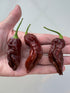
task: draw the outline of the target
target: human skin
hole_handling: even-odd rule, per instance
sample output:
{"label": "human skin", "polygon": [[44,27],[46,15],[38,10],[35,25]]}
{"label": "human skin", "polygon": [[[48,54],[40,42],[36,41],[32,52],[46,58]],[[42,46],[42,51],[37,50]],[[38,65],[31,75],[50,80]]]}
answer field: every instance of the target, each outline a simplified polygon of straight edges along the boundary
{"label": "human skin", "polygon": [[[40,74],[52,74],[57,73],[57,72],[54,66],[49,62],[47,54],[48,54],[51,44],[50,44],[53,39],[59,36],[55,35],[49,34],[42,34],[38,33],[40,34],[32,33],[36,35],[40,43],[43,50],[43,56],[39,62],[39,64],[35,66],[30,73],[27,73],[26,70],[25,66],[25,62],[29,54],[29,52],[30,48],[26,45],[24,41],[24,37],[25,33],[20,31],[18,32],[18,36],[21,40],[22,44],[21,53],[21,61],[19,66],[17,70],[15,71],[14,71],[9,67],[7,57],[7,41],[14,35],[15,31],[14,32],[14,27],[19,20],[21,16],[21,9],[19,5],[17,5],[11,12],[9,15],[4,21],[0,22],[0,76],[9,76],[13,77],[12,76],[14,77],[27,75]],[[70,39],[69,37],[65,37],[64,35],[64,39],[66,43],[66,45],[63,49],[62,52],[63,50],[63,54],[70,54]],[[70,56],[64,56],[64,65],[70,65]],[[63,67],[63,70],[65,70],[65,67]],[[42,65],[38,65],[40,64],[44,64]]]}

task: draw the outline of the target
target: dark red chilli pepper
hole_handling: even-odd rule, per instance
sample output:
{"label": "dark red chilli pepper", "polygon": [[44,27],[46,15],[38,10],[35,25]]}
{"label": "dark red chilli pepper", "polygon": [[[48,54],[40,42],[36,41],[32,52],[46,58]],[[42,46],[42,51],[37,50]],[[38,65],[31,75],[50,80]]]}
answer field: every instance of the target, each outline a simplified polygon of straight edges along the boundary
{"label": "dark red chilli pepper", "polygon": [[18,32],[18,30],[22,22],[23,18],[22,18],[17,28],[14,36],[8,40],[8,46],[7,57],[9,66],[14,70],[16,70],[18,67],[20,63],[21,57],[21,48],[22,44],[20,39],[19,38],[17,34]]}
{"label": "dark red chilli pepper", "polygon": [[57,38],[53,39],[51,43],[51,47],[48,54],[49,60],[56,68],[56,69],[59,74],[59,75],[63,75],[63,62],[64,62],[62,50],[64,48],[65,44],[65,42],[62,35],[58,32],[50,29],[46,27],[43,27],[46,29],[53,32],[57,33],[59,36],[59,38]]}
{"label": "dark red chilli pepper", "polygon": [[43,54],[42,49],[40,43],[35,35],[33,34],[28,33],[28,30],[30,26],[30,23],[29,26],[27,28],[24,38],[25,42],[30,48],[30,52],[28,57],[25,63],[25,66],[27,70],[27,72],[30,72],[35,66],[36,65],[37,65]]}

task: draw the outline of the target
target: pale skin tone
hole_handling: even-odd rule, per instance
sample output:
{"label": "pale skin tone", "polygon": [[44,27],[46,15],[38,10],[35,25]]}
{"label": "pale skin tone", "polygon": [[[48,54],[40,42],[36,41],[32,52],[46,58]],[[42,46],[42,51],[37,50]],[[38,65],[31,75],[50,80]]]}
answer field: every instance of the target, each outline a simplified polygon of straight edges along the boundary
{"label": "pale skin tone", "polygon": [[[14,27],[19,20],[21,16],[21,8],[17,5],[13,11],[12,9],[12,11],[6,19],[2,22],[0,22],[0,76],[15,76],[13,77],[18,76],[22,76],[32,74],[50,74],[57,73],[57,72],[54,66],[49,62],[48,57],[47,55],[51,45],[50,44],[53,39],[59,36],[47,34],[35,34],[40,42],[41,45],[43,50],[43,56],[39,63],[42,64],[43,64],[43,66],[39,65],[36,65],[33,70],[29,73],[26,72],[25,63],[26,60],[29,54],[29,52],[30,48],[25,44],[24,39],[24,32],[19,31],[18,33],[18,37],[21,39],[22,43],[22,47],[21,52],[22,50],[21,55],[21,61],[19,66],[17,70],[15,71],[14,71],[9,67],[7,57],[7,42],[9,39],[10,38],[14,35],[15,31],[14,30],[13,31]],[[64,49],[63,48],[63,53],[66,54],[70,54],[70,38],[68,37],[64,37],[64,39],[66,43],[66,45]],[[70,65],[70,58],[69,56],[65,56],[64,59],[64,65]],[[65,70],[65,67],[63,67],[63,70]],[[47,66],[44,66],[45,65]]]}

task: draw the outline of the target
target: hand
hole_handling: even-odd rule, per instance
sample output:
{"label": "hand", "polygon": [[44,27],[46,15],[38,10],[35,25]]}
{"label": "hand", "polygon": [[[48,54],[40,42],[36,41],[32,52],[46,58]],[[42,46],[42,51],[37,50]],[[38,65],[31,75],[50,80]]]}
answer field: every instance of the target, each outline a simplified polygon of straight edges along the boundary
{"label": "hand", "polygon": [[[33,70],[29,73],[26,72],[25,63],[26,60],[28,55],[29,55],[29,47],[25,45],[24,38],[24,33],[19,31],[18,34],[18,35],[22,42],[22,53],[21,57],[22,56],[21,60],[20,65],[16,71],[14,71],[9,67],[7,57],[7,42],[14,34],[15,33],[13,29],[16,24],[20,18],[21,16],[21,10],[19,6],[17,5],[15,8],[4,21],[0,23],[0,76],[22,76],[30,74],[46,74],[57,73],[57,72],[54,66],[49,62],[48,57],[47,55],[51,45],[50,44],[53,39],[57,37],[56,35],[46,34],[35,34],[39,40],[43,49],[43,53],[44,53],[42,58],[39,63],[42,64],[44,65],[43,66],[39,65],[36,65]],[[63,53],[66,54],[70,54],[70,38],[66,37],[64,37],[66,44],[65,48],[63,49]],[[64,59],[64,65],[69,65],[70,63],[70,58],[69,56],[65,56]],[[46,66],[44,66],[45,63]],[[65,69],[65,68],[66,67],[62,68]]]}

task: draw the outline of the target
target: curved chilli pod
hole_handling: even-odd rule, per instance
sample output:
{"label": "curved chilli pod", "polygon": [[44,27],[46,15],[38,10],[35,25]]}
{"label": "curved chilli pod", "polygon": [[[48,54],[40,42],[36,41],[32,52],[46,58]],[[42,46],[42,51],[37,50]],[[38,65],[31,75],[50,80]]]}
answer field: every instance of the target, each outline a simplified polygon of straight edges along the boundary
{"label": "curved chilli pod", "polygon": [[49,60],[56,68],[56,69],[60,76],[61,75],[63,74],[63,62],[64,62],[62,50],[64,48],[65,44],[65,42],[62,35],[58,32],[50,29],[46,27],[43,27],[46,29],[53,32],[57,33],[59,36],[59,38],[57,38],[53,39],[51,43],[51,47],[48,54]]}
{"label": "curved chilli pod", "polygon": [[27,72],[29,72],[37,65],[43,54],[42,49],[40,43],[35,35],[28,33],[28,30],[30,26],[32,24],[28,24],[30,25],[28,26],[26,31],[25,34],[24,38],[25,42],[30,48],[30,52],[28,57],[25,63],[25,65]]}
{"label": "curved chilli pod", "polygon": [[17,28],[14,36],[8,40],[8,46],[7,57],[9,66],[14,70],[16,70],[18,67],[20,63],[21,57],[21,48],[22,44],[20,39],[19,39],[17,34],[18,32],[18,30],[23,20],[23,18],[22,18]]}

